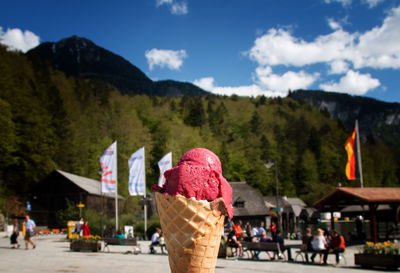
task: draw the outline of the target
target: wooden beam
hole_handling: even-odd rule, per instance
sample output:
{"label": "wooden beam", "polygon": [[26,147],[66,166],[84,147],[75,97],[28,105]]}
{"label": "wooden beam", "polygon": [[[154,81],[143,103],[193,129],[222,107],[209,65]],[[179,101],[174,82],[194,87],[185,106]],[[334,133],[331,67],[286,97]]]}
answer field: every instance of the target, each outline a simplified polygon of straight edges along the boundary
{"label": "wooden beam", "polygon": [[370,223],[371,241],[372,239],[374,243],[377,243],[378,239],[377,232],[376,212],[377,205],[375,204],[370,203],[369,205],[370,217]]}

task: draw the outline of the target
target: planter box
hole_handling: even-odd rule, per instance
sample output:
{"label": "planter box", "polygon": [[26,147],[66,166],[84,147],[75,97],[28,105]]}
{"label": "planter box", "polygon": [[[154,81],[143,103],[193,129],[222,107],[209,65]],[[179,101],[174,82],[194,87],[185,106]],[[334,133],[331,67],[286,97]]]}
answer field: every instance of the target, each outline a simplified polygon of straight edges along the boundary
{"label": "planter box", "polygon": [[100,241],[94,242],[75,241],[74,241],[71,241],[70,244],[70,250],[73,251],[85,251],[98,252],[101,248],[101,243]]}
{"label": "planter box", "polygon": [[400,256],[398,255],[385,255],[365,254],[355,254],[355,263],[356,265],[360,265],[362,267],[381,267],[391,269],[397,269],[400,265]]}

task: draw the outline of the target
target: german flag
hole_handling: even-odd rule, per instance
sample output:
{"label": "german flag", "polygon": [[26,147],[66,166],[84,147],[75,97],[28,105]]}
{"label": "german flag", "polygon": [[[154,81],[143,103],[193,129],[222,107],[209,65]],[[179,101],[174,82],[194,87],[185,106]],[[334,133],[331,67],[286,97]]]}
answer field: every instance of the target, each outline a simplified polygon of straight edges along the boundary
{"label": "german flag", "polygon": [[347,140],[345,144],[345,148],[347,152],[348,158],[345,171],[348,180],[354,180],[357,178],[356,175],[357,162],[356,157],[357,159],[356,150],[356,140],[355,142],[356,136],[356,128],[355,128],[350,135]]}

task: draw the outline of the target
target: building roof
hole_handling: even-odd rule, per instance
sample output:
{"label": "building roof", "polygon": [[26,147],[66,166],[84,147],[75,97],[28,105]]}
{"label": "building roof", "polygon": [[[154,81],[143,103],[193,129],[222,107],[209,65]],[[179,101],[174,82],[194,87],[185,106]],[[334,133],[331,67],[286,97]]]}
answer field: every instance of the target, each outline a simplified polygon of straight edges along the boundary
{"label": "building roof", "polygon": [[[70,181],[76,185],[80,188],[89,193],[89,194],[101,196],[102,195],[100,187],[101,187],[100,182],[96,180],[80,176],[63,171],[59,170],[55,170],[54,172],[59,174],[63,176]],[[103,195],[111,198],[115,197],[115,193],[107,193]],[[124,197],[120,195],[118,195],[118,199],[124,199]]]}
{"label": "building roof", "polygon": [[281,196],[275,197],[277,196],[263,196],[263,199],[266,205],[270,207],[269,205],[273,205],[271,206],[273,207],[277,207],[276,203],[278,198],[278,207],[280,208],[284,207],[284,206],[289,204],[286,199],[288,198]]}
{"label": "building roof", "polygon": [[299,198],[295,197],[293,198],[289,197],[288,199],[287,197],[287,201],[290,205],[295,206],[303,207],[307,207],[307,206],[304,201]]}
{"label": "building roof", "polygon": [[302,210],[300,214],[300,216],[307,217],[307,218],[311,218],[317,214],[319,215],[319,214],[315,208],[311,207],[309,207],[302,209]]}
{"label": "building roof", "polygon": [[[230,182],[233,192],[232,204],[234,207],[234,216],[251,216],[268,215],[268,210],[264,202],[262,195],[257,191],[245,182]],[[243,204],[243,207],[235,206],[238,203]]]}
{"label": "building roof", "polygon": [[400,203],[400,188],[378,188],[374,187],[368,188],[362,188],[340,187],[335,190],[324,197],[315,203],[314,206],[318,207],[321,211],[325,208],[329,208],[333,207],[337,208],[352,205],[375,204],[379,204]]}
{"label": "building roof", "polygon": [[304,207],[296,205],[293,205],[291,208],[291,209],[296,217],[298,217],[300,214]]}

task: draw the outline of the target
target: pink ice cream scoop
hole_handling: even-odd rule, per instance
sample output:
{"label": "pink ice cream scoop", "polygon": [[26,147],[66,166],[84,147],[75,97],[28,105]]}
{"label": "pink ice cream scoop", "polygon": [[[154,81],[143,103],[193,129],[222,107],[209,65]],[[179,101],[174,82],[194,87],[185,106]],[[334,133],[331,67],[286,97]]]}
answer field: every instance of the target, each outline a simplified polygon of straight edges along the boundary
{"label": "pink ice cream scoop", "polygon": [[220,160],[214,153],[207,149],[203,148],[195,148],[185,153],[174,168],[167,170],[164,174],[166,181],[162,188],[153,185],[152,190],[159,191],[171,195],[175,195],[180,194],[188,198],[194,197],[197,200],[207,200],[210,202],[222,198],[224,204],[221,207],[221,202],[213,203],[211,207],[217,207],[224,212],[226,211],[230,219],[233,217],[233,208],[231,204],[232,198],[232,188],[222,175],[222,170]]}

